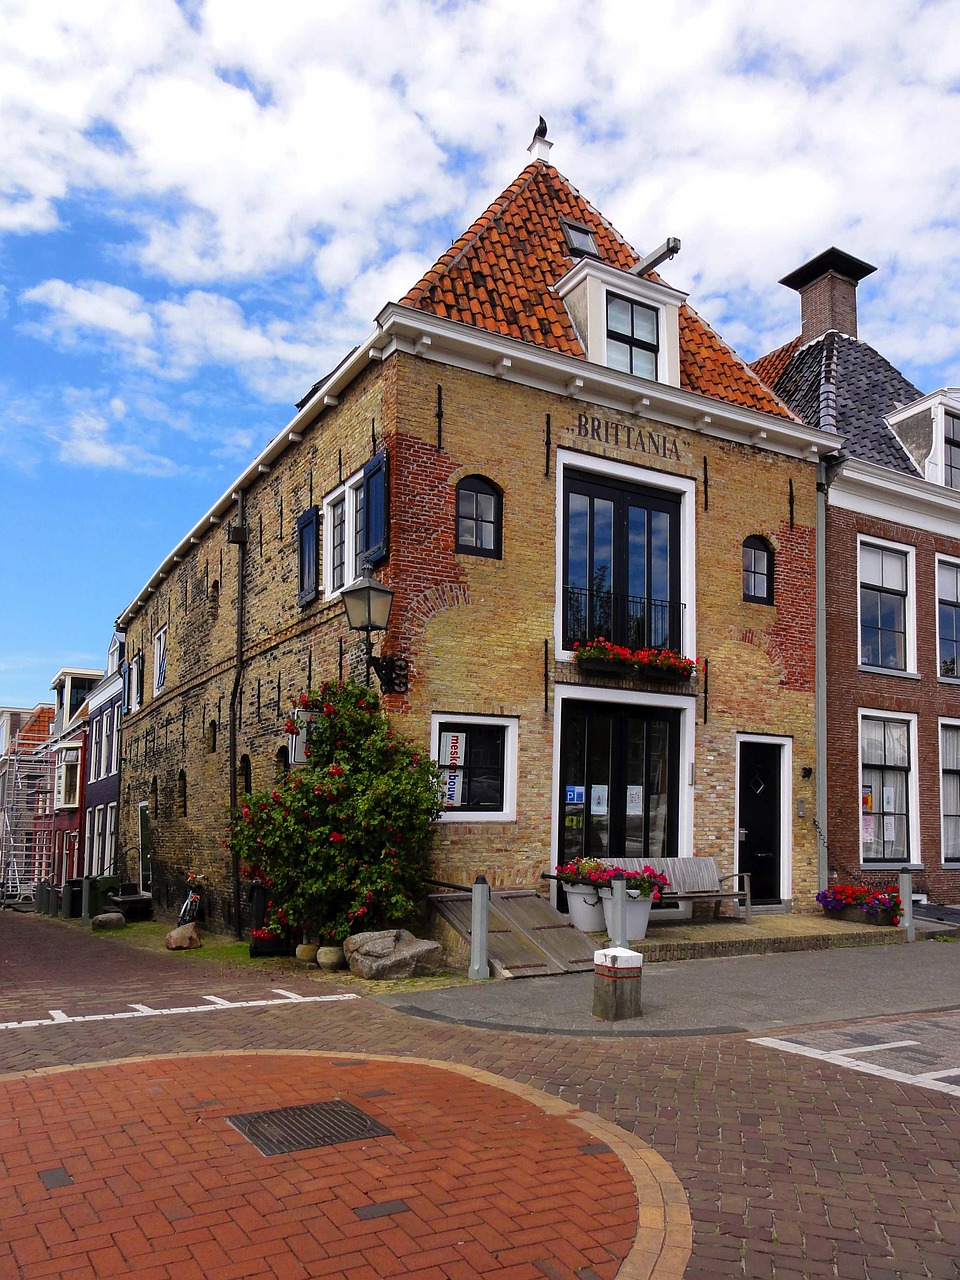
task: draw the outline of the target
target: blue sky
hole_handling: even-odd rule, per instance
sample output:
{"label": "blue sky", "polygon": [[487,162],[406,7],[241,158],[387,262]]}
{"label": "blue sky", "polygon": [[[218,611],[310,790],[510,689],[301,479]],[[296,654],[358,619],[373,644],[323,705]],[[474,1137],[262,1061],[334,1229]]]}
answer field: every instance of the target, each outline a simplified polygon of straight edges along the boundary
{"label": "blue sky", "polygon": [[168,552],[293,413],[293,402],[365,335],[383,303],[397,299],[529,160],[525,149],[540,112],[548,119],[554,164],[643,252],[678,234],[684,249],[664,274],[743,356],[752,359],[798,331],[798,299],[775,281],[832,243],[879,267],[859,288],[860,332],[925,391],[960,382],[960,92],[954,52],[960,45],[960,6],[940,1],[841,6],[822,0],[788,8],[773,0],[677,0],[650,7],[610,0],[579,6],[508,0],[324,0],[182,0],[0,0],[0,480],[5,537],[0,566],[0,705],[32,705],[47,698],[51,676],[63,665],[103,666],[114,621]]}

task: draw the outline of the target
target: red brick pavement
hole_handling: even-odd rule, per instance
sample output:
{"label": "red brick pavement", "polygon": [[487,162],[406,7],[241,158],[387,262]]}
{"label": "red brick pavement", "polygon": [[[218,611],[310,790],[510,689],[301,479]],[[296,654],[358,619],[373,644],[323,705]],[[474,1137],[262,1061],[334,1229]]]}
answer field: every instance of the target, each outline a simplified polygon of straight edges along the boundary
{"label": "red brick pavement", "polygon": [[[693,1248],[685,1280],[766,1280],[958,1280],[960,1268],[960,1100],[763,1048],[737,1036],[613,1040],[481,1030],[409,1018],[366,999],[342,1004],[310,1004],[118,1022],[102,1022],[0,1034],[0,1069],[11,1071],[148,1054],[285,1049],[421,1058],[482,1069],[503,1081],[530,1085],[634,1135],[668,1161],[683,1185],[693,1222]],[[293,988],[293,981],[223,973],[191,957],[139,956],[52,922],[34,921],[11,930],[0,916],[0,982],[7,977],[8,938],[31,950],[38,985],[45,971],[58,996],[46,1007],[65,1007],[72,988],[81,997],[107,977],[112,990],[140,1000],[158,980],[168,992],[180,982],[195,995],[230,990],[262,993],[270,984]],[[15,1005],[15,984],[4,985],[3,1019]],[[56,945],[42,962],[41,930],[55,937]],[[336,990],[332,984],[303,982],[303,990]]]}
{"label": "red brick pavement", "polygon": [[[571,1106],[545,1113],[528,1090],[506,1090],[463,1072],[424,1064],[322,1055],[219,1055],[178,1057],[7,1078],[0,1108],[3,1180],[0,1195],[0,1274],[27,1277],[68,1276],[74,1280],[126,1274],[148,1280],[338,1277],[355,1280],[383,1277],[463,1280],[491,1274],[505,1280],[613,1279],[632,1250],[638,1230],[637,1185],[621,1158]],[[231,1116],[335,1099],[351,1102],[392,1134],[280,1155],[263,1156],[227,1119]],[[647,1231],[629,1273],[641,1276],[653,1236]]]}

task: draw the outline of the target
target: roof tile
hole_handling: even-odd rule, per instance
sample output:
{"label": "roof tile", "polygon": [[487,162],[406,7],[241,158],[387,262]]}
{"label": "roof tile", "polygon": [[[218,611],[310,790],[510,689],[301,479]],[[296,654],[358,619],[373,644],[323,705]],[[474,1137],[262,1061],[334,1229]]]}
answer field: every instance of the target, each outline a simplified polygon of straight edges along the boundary
{"label": "roof tile", "polygon": [[[534,160],[518,176],[401,300],[403,304],[582,359],[586,356],[566,309],[558,305],[553,286],[574,266],[559,219],[564,217],[590,227],[602,262],[626,271],[640,262],[640,256],[551,164]],[[680,306],[680,386],[724,402],[789,418],[794,416],[770,389],[687,304]],[[652,271],[647,278],[660,279]]]}

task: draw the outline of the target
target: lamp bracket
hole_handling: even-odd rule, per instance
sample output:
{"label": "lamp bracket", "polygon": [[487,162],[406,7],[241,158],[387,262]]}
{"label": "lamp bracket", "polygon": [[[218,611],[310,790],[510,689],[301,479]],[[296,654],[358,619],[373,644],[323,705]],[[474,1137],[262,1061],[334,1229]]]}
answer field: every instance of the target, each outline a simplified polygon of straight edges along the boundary
{"label": "lamp bracket", "polygon": [[376,673],[383,693],[402,694],[408,691],[408,661],[401,657],[392,656],[388,657],[377,657],[371,654],[368,657],[369,666]]}

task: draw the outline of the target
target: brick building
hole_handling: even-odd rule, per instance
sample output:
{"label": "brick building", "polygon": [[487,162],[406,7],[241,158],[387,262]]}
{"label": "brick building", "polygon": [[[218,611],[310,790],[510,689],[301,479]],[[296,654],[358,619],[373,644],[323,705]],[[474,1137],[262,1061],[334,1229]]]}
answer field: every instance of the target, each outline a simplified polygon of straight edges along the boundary
{"label": "brick building", "polygon": [[886,882],[904,862],[923,863],[924,873],[914,878],[915,890],[936,902],[960,902],[960,449],[960,390],[947,390],[924,396],[872,347],[858,339],[856,285],[875,268],[833,248],[780,281],[801,293],[802,334],[753,366],[807,423],[841,433],[843,452],[823,465],[824,540],[821,609],[824,615],[821,704],[825,749],[820,802],[822,873],[847,882]]}
{"label": "brick building", "polygon": [[[384,708],[443,763],[450,786],[434,844],[435,873],[457,883],[534,884],[558,859],[589,851],[615,856],[717,856],[725,870],[751,870],[756,898],[775,906],[811,906],[816,887],[814,691],[817,462],[841,443],[833,429],[803,423],[738,358],[654,270],[679,244],[642,258],[547,160],[549,143],[535,139],[532,162],[403,298],[380,311],[374,332],[302,401],[295,417],[173,551],[117,621],[127,640],[121,801],[122,842],[149,843],[156,908],[172,911],[188,869],[211,876],[211,919],[237,925],[242,900],[222,841],[231,804],[247,789],[264,787],[290,759],[283,725],[296,694],[344,671],[363,672],[363,651],[346,625],[339,595],[367,562],[396,595],[382,651],[409,663],[408,689],[384,695]],[[666,646],[702,661],[691,682],[580,669],[572,646],[598,635],[629,647]]]}

